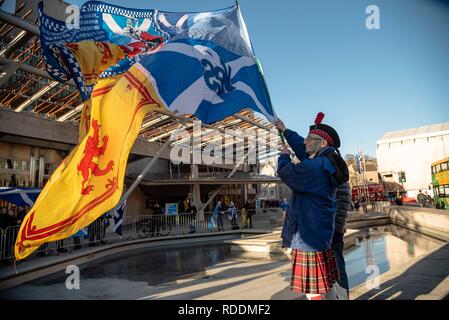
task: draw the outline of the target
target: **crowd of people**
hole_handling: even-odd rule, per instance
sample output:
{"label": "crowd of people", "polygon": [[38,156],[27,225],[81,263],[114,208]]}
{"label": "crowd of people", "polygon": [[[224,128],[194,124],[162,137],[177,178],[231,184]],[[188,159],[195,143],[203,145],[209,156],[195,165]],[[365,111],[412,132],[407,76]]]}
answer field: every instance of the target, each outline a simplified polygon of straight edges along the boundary
{"label": "crowd of people", "polygon": [[12,206],[6,207],[8,206],[2,206],[4,207],[0,207],[0,229],[1,227],[4,231],[7,227],[11,227],[15,226],[20,225],[27,212],[27,208]]}

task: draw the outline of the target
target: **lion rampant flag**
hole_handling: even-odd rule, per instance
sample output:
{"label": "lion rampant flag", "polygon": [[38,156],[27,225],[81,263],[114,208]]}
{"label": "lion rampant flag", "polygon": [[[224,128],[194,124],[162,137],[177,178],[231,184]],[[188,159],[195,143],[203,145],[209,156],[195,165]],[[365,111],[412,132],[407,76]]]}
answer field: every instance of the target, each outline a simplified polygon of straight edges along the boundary
{"label": "lion rampant flag", "polygon": [[92,107],[90,115],[90,125],[87,134],[82,141],[59,166],[43,189],[35,204],[28,213],[21,225],[15,245],[15,255],[17,260],[25,258],[44,243],[67,238],[88,225],[117,204],[121,196],[128,155],[138,135],[144,115],[151,110],[159,108],[164,108],[158,100],[147,78],[139,69],[132,67],[122,77],[99,82],[92,93]]}

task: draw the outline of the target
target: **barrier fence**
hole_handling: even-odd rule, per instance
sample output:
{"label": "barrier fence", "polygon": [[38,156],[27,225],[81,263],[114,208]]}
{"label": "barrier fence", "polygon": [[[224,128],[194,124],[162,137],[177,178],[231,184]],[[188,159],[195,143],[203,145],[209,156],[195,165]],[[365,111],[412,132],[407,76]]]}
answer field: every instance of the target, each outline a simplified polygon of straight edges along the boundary
{"label": "barrier fence", "polygon": [[[113,218],[100,218],[96,220],[84,230],[84,234],[80,232],[65,239],[43,244],[30,257],[51,255],[66,252],[70,252],[88,246],[96,246],[116,242],[175,235],[224,231],[245,227],[249,221],[248,217],[252,215],[253,225],[273,224],[274,220],[282,218],[281,209],[277,208],[272,208],[268,209],[263,209],[249,210],[243,217],[242,210],[237,210],[234,216],[230,215],[228,211],[220,211],[210,223],[214,212],[204,212],[204,219],[200,219],[199,214],[191,213],[182,213],[174,215],[152,215],[124,216],[122,224],[122,236],[118,235],[114,230]],[[20,226],[10,226],[4,229],[0,229],[0,259],[2,262],[14,260],[14,245]]]}

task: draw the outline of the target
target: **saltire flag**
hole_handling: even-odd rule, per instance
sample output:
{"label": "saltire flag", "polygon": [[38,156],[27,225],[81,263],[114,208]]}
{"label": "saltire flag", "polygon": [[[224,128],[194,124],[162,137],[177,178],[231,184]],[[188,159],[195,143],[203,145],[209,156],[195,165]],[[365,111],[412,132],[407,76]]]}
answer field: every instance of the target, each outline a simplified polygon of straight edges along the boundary
{"label": "saltire flag", "polygon": [[[15,247],[15,255],[18,260],[23,259],[45,242],[60,240],[69,237],[115,207],[121,197],[128,155],[138,135],[144,115],[152,110],[177,111],[177,114],[193,114],[206,123],[218,121],[245,108],[250,108],[264,114],[270,121],[274,121],[275,116],[263,78],[252,49],[246,28],[238,5],[217,11],[194,13],[170,13],[153,10],[134,10],[93,1],[85,3],[81,9],[80,25],[79,30],[66,30],[65,22],[54,20],[44,14],[40,3],[41,44],[48,72],[59,81],[74,79],[89,110],[84,113],[80,128],[80,142],[55,171],[21,225]],[[163,43],[157,40],[153,37],[162,37]]]}
{"label": "saltire flag", "polygon": [[42,190],[38,188],[34,188],[0,187],[0,199],[11,203],[21,207],[27,207],[25,206],[31,207],[33,206],[41,191]]}
{"label": "saltire flag", "polygon": [[211,217],[208,225],[208,229],[209,231],[213,231],[216,227],[217,229],[217,220],[219,219],[218,215],[220,214],[219,211],[221,208],[221,202],[219,202],[215,207]]}
{"label": "saltire flag", "polygon": [[124,201],[120,206],[112,211],[112,215],[114,222],[114,226],[113,230],[119,235],[122,236],[122,231],[123,219],[126,203],[126,201]]}

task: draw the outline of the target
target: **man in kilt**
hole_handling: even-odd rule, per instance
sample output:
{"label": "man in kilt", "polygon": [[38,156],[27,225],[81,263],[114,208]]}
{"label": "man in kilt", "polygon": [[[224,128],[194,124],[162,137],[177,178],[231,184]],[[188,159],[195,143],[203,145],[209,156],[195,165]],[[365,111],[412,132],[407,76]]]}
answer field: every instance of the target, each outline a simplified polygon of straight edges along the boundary
{"label": "man in kilt", "polygon": [[339,154],[340,139],[337,133],[332,127],[321,123],[324,116],[320,111],[315,120],[315,125],[310,126],[309,134],[305,139],[292,130],[286,129],[281,119],[276,122],[277,128],[281,131],[300,162],[297,164],[291,163],[290,152],[285,146],[278,160],[278,174],[282,181],[292,189],[292,196],[283,227],[282,234],[283,246],[292,248],[292,266],[291,289],[296,292],[304,293],[309,300],[335,299],[337,282],[339,278],[339,274],[334,253],[331,246],[334,232],[335,218],[337,203],[336,195],[338,187],[349,180],[349,173],[345,162]]}

